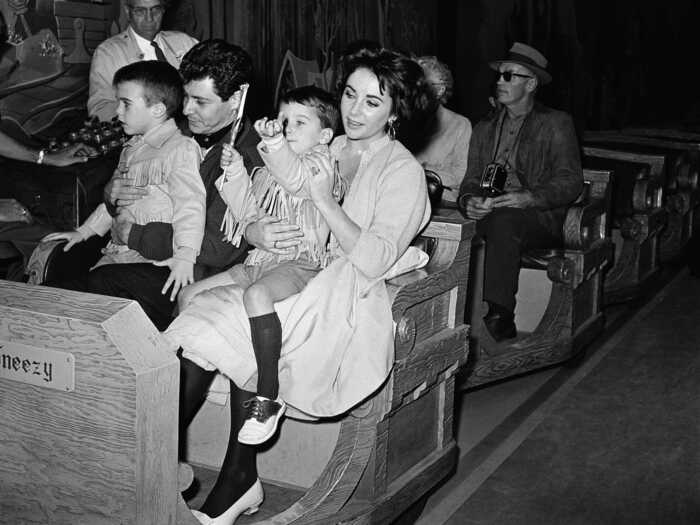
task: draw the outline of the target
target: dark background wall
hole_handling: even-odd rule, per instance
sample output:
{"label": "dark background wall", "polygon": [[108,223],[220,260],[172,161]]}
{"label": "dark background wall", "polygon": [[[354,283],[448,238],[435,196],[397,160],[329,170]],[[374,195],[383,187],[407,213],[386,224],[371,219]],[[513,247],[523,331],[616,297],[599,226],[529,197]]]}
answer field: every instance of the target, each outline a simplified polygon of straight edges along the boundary
{"label": "dark background wall", "polygon": [[[694,54],[700,9],[698,0],[679,0],[643,2],[636,0],[401,0],[173,0],[164,26],[183,30],[201,39],[215,37],[239,44],[252,54],[258,74],[252,95],[252,108],[259,114],[272,112],[275,88],[286,50],[305,60],[316,60],[321,69],[332,68],[348,42],[365,38],[408,53],[436,55],[451,67],[457,83],[451,106],[475,121],[486,112],[495,77],[487,62],[503,55],[515,39],[534,45],[549,58],[554,80],[539,93],[544,102],[572,113],[579,129],[619,127],[632,124],[693,123],[700,119],[698,100],[698,70]],[[29,0],[29,20],[33,27],[42,27],[42,13],[51,14],[52,0]],[[94,4],[83,5],[106,5],[118,13],[120,0],[107,0]]]}
{"label": "dark background wall", "polygon": [[494,77],[486,62],[505,53],[513,40],[522,40],[539,48],[550,61],[555,80],[540,93],[543,101],[573,113],[579,128],[605,128],[629,124],[692,120],[696,118],[696,69],[690,52],[695,48],[696,25],[700,15],[700,4],[694,0],[639,2],[635,0],[466,0],[459,1],[385,0],[176,0],[169,23],[183,28],[200,37],[220,37],[241,45],[250,51],[256,62],[258,74],[257,105],[261,109],[270,101],[284,53],[288,48],[301,58],[324,60],[323,51],[329,51],[331,63],[349,41],[360,38],[378,40],[391,47],[419,54],[435,54],[451,66],[456,80],[456,90],[451,106],[474,120],[486,111]]}

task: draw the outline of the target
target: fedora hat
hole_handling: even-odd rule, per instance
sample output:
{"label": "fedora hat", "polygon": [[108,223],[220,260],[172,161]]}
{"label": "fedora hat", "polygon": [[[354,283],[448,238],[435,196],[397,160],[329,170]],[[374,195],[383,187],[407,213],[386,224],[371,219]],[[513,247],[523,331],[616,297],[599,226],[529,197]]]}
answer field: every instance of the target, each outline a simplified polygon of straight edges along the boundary
{"label": "fedora hat", "polygon": [[542,85],[549,83],[552,79],[551,75],[546,70],[548,63],[547,59],[538,51],[534,48],[520,42],[515,42],[510,49],[507,56],[500,60],[488,63],[492,69],[497,70],[502,63],[514,63],[519,64],[527,68],[537,75],[539,81]]}

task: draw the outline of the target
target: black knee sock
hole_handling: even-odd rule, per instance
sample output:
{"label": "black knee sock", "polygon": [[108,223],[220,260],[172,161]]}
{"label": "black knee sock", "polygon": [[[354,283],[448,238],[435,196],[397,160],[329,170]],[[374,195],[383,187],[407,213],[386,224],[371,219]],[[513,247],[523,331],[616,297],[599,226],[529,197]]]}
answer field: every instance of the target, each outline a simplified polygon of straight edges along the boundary
{"label": "black knee sock", "polygon": [[257,394],[273,400],[277,398],[279,390],[278,371],[278,365],[281,349],[282,334],[281,323],[275,312],[268,314],[249,318],[251,329],[252,342],[257,364],[258,373]]}
{"label": "black knee sock", "polygon": [[245,420],[246,412],[242,404],[256,394],[241,390],[231,380],[230,384],[231,392],[230,398],[231,420],[231,427],[227,450],[217,481],[200,510],[212,518],[216,517],[223,513],[249,489],[257,479],[256,456],[256,449],[252,446],[241,444],[238,440],[238,433]]}
{"label": "black knee sock", "polygon": [[205,400],[208,389],[212,382],[216,373],[215,371],[206,371],[191,361],[185,358],[180,358],[180,364],[179,429],[179,458],[185,460],[186,436],[186,430]]}

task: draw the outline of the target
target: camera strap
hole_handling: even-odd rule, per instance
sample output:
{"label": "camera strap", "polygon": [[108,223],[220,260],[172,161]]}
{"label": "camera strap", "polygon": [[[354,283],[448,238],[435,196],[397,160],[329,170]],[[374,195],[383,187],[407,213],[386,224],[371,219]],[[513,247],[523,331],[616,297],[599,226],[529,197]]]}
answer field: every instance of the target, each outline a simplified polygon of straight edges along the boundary
{"label": "camera strap", "polygon": [[[503,164],[507,171],[514,153],[517,149],[519,142],[519,138],[526,121],[531,112],[529,112],[523,117],[512,145],[512,148]],[[497,141],[493,153],[491,162],[495,164],[502,138],[502,136],[505,120],[507,117],[507,110],[504,109],[499,120]]]}

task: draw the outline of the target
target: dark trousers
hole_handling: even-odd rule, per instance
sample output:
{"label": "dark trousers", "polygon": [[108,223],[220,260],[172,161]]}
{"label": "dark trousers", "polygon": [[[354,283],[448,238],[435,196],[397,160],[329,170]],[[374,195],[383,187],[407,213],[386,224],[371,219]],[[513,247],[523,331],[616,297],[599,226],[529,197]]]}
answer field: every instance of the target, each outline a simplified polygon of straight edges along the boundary
{"label": "dark trousers", "polygon": [[45,283],[50,286],[123,298],[137,301],[154,325],[161,331],[165,330],[172,320],[175,303],[170,301],[170,293],[163,295],[161,291],[170,273],[170,269],[166,267],[159,267],[149,263],[136,263],[134,264],[111,264],[101,266],[79,277],[65,281]]}
{"label": "dark trousers", "polygon": [[551,248],[560,247],[563,241],[560,227],[555,235],[541,220],[538,211],[531,209],[497,208],[477,222],[477,236],[486,240],[485,255],[483,297],[485,301],[501,306],[511,312],[515,310],[515,295],[517,291],[521,254],[528,249],[537,248]]}

